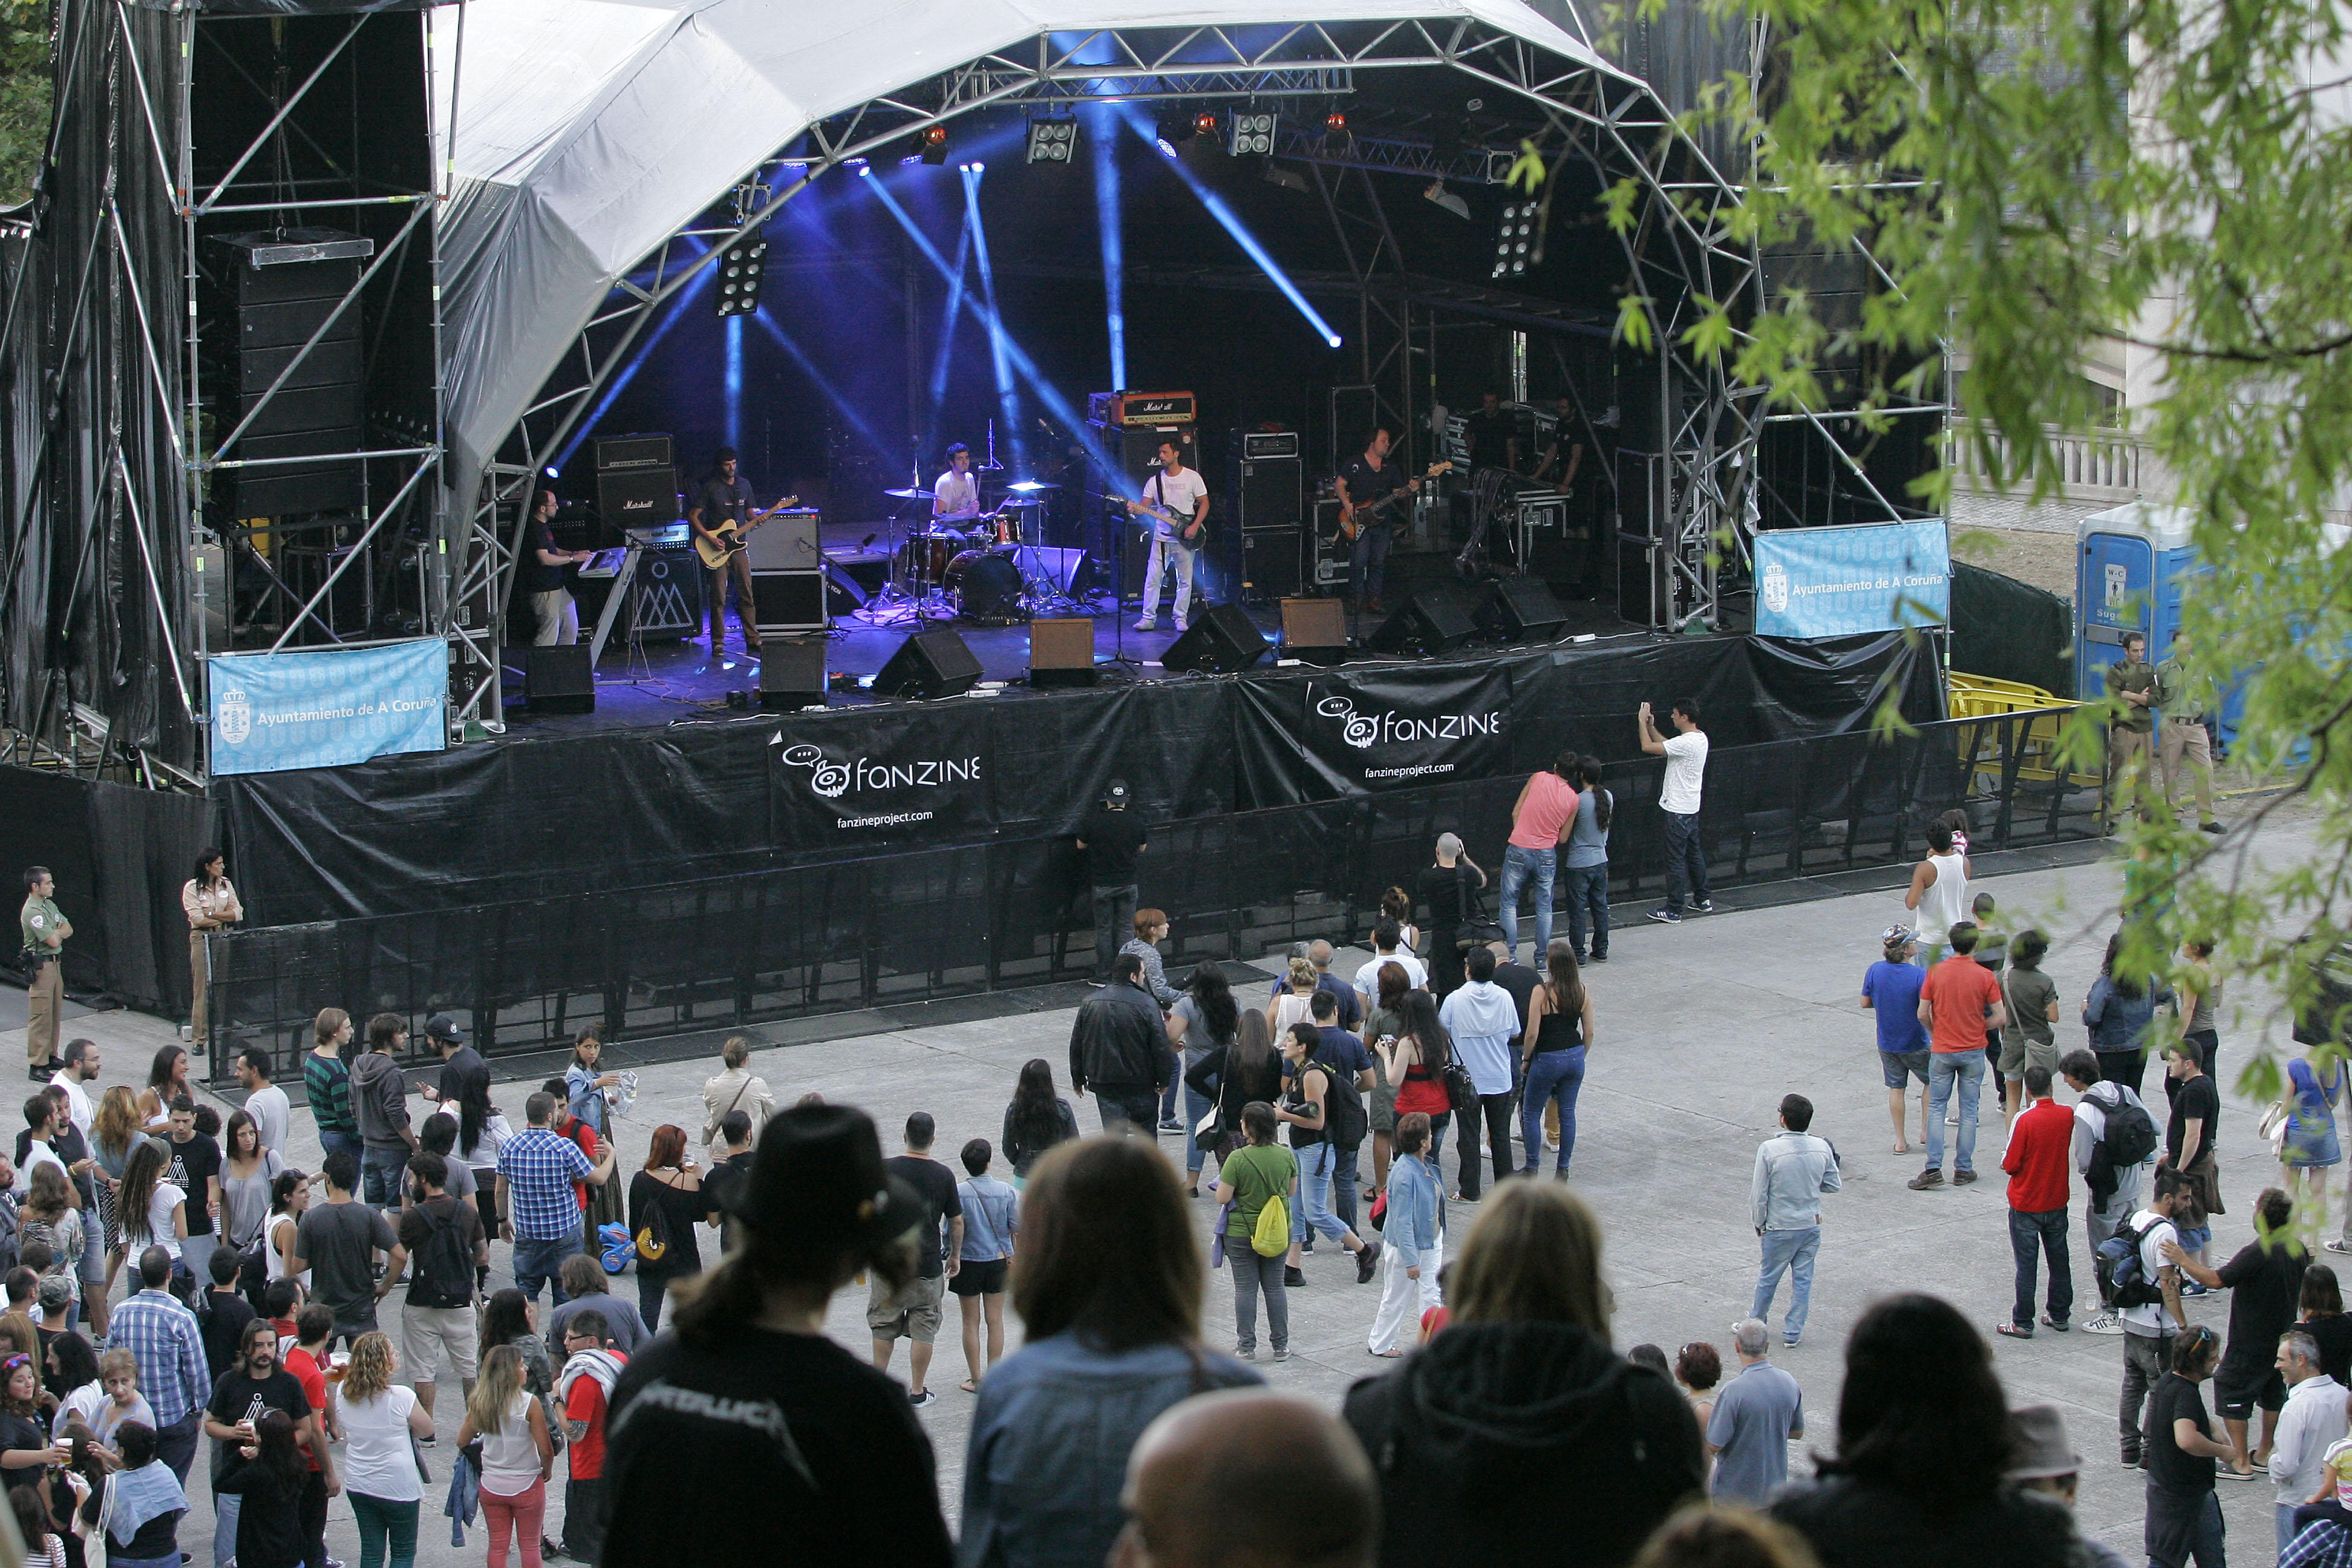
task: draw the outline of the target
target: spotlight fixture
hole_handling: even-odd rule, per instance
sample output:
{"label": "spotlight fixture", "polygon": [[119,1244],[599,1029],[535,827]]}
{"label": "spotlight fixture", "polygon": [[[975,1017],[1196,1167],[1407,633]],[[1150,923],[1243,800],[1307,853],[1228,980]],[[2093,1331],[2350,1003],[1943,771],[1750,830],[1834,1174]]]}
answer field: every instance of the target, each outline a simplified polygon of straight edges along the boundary
{"label": "spotlight fixture", "polygon": [[1027,157],[1028,163],[1055,163],[1066,165],[1074,163],[1078,133],[1078,122],[1075,118],[1058,119],[1031,119],[1028,124]]}
{"label": "spotlight fixture", "polygon": [[1444,209],[1466,221],[1472,216],[1466,200],[1460,195],[1447,190],[1442,179],[1433,181],[1423,192],[1424,198]]}
{"label": "spotlight fixture", "polygon": [[1502,209],[1496,252],[1491,276],[1496,278],[1525,273],[1529,263],[1538,208],[1536,201],[1507,203]]}
{"label": "spotlight fixture", "polygon": [[913,144],[913,153],[924,164],[940,165],[945,163],[948,152],[949,135],[946,126],[934,123],[916,134]]}
{"label": "spotlight fixture", "polygon": [[1273,149],[1277,118],[1275,112],[1252,111],[1229,113],[1227,123],[1227,150],[1232,156],[1269,155]]}
{"label": "spotlight fixture", "polygon": [[739,237],[726,247],[718,265],[717,309],[719,316],[724,317],[756,313],[762,279],[763,258],[768,246],[764,237],[755,231]]}
{"label": "spotlight fixture", "polygon": [[1212,110],[1203,110],[1195,113],[1192,120],[1194,135],[1214,139],[1219,128],[1216,114]]}
{"label": "spotlight fixture", "polygon": [[1155,140],[1163,153],[1171,157],[1176,156],[1178,149],[1196,133],[1195,121],[1192,115],[1181,110],[1171,110],[1159,117],[1155,129]]}
{"label": "spotlight fixture", "polygon": [[1327,114],[1325,121],[1326,135],[1330,138],[1345,138],[1348,134],[1348,121],[1344,110],[1335,108]]}

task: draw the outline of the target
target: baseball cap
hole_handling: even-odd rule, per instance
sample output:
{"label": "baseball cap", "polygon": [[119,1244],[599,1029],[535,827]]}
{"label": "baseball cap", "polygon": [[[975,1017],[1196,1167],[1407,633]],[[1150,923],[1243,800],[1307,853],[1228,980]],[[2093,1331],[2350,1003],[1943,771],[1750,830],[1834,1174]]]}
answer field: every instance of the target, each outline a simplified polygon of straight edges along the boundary
{"label": "baseball cap", "polygon": [[1890,946],[1899,942],[1909,942],[1916,940],[1916,934],[1911,928],[1898,923],[1888,928],[1882,933],[1882,944]]}
{"label": "baseball cap", "polygon": [[1116,806],[1122,806],[1127,804],[1129,798],[1129,787],[1123,780],[1112,779],[1108,785],[1103,798],[1107,804]]}
{"label": "baseball cap", "polygon": [[454,1042],[462,1042],[465,1035],[452,1017],[445,1014],[435,1014],[428,1019],[425,1033],[428,1038]]}

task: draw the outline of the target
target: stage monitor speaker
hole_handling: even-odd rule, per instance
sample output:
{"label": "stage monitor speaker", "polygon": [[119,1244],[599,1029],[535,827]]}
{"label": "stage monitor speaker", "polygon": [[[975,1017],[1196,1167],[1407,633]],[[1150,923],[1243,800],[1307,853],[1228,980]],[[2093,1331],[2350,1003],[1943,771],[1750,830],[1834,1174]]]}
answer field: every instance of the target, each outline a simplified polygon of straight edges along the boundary
{"label": "stage monitor speaker", "polygon": [[613,529],[665,526],[679,520],[677,478],[674,468],[661,468],[600,472],[597,477],[597,503],[605,523]]}
{"label": "stage monitor speaker", "polygon": [[1171,671],[1201,671],[1222,674],[1247,668],[1265,654],[1271,647],[1242,607],[1231,602],[1213,606],[1204,613],[1196,609],[1192,626],[1162,654],[1161,666]]}
{"label": "stage monitor speaker", "polygon": [[760,669],[760,697],[761,707],[772,710],[796,709],[824,702],[827,687],[826,656],[831,644],[824,637],[772,637],[763,640]]}
{"label": "stage monitor speaker", "polygon": [[952,697],[970,689],[979,680],[983,669],[959,633],[949,627],[910,635],[875,677],[872,689],[876,695],[924,699]]}
{"label": "stage monitor speaker", "polygon": [[1566,634],[1567,617],[1547,584],[1536,578],[1507,578],[1494,584],[1490,595],[1476,614],[1479,629],[1507,641],[1551,641]]}
{"label": "stage monitor speaker", "polygon": [[1286,597],[1281,601],[1284,656],[1319,665],[1338,665],[1346,658],[1348,638],[1344,606],[1340,599]]}
{"label": "stage monitor speaker", "polygon": [[1476,628],[1471,611],[1453,588],[1435,588],[1419,591],[1384,622],[1367,641],[1373,650],[1391,655],[1426,656],[1450,651],[1470,639]]}
{"label": "stage monitor speaker", "polygon": [[523,649],[525,679],[524,702],[533,715],[593,712],[595,701],[590,645],[583,642],[566,646],[530,647]]}
{"label": "stage monitor speaker", "polygon": [[750,533],[744,552],[753,574],[770,571],[818,571],[824,563],[820,545],[820,511],[811,508],[774,514]]}
{"label": "stage monitor speaker", "polygon": [[826,577],[822,571],[756,572],[752,574],[754,621],[763,636],[769,632],[823,631],[831,627]]}
{"label": "stage monitor speaker", "polygon": [[1286,599],[1297,594],[1301,586],[1303,532],[1297,526],[1244,530],[1242,534],[1242,579],[1255,595],[1265,599]]}
{"label": "stage monitor speaker", "polygon": [[1030,684],[1034,688],[1090,686],[1098,683],[1099,675],[1094,661],[1094,623],[1090,617],[1034,618],[1030,624]]}

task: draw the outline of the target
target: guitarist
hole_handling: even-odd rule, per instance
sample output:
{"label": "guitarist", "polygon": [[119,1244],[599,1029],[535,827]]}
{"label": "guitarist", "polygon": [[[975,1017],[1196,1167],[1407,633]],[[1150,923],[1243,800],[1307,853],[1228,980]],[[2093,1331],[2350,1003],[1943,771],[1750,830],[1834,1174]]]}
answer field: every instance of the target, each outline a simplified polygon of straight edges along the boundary
{"label": "guitarist", "polygon": [[[1349,609],[1381,613],[1385,564],[1392,542],[1391,515],[1396,508],[1378,505],[1401,491],[1417,492],[1421,480],[1405,479],[1400,470],[1385,463],[1393,442],[1390,430],[1376,427],[1365,450],[1341,467],[1336,488],[1349,520],[1358,521],[1350,545],[1348,595]],[[1358,521],[1358,508],[1379,507]]]}
{"label": "guitarist", "polygon": [[[1129,503],[1129,510],[1150,519],[1151,542],[1145,573],[1141,616],[1135,628],[1145,632],[1155,629],[1163,563],[1173,565],[1176,580],[1173,608],[1174,626],[1181,633],[1188,629],[1195,563],[1204,535],[1209,496],[1200,474],[1182,466],[1181,448],[1174,441],[1163,441],[1157,449],[1160,467],[1145,485],[1140,501]],[[1146,510],[1153,508],[1166,517]]]}
{"label": "guitarist", "polygon": [[[750,485],[739,476],[737,452],[731,447],[720,447],[715,454],[715,473],[700,489],[687,517],[697,536],[722,548],[725,542],[716,531],[729,522],[746,529],[752,521],[752,493]],[[708,569],[707,594],[709,645],[714,660],[724,656],[724,616],[728,584],[731,575],[736,587],[738,617],[747,652],[761,652],[749,562],[740,551],[734,551],[717,567]]]}

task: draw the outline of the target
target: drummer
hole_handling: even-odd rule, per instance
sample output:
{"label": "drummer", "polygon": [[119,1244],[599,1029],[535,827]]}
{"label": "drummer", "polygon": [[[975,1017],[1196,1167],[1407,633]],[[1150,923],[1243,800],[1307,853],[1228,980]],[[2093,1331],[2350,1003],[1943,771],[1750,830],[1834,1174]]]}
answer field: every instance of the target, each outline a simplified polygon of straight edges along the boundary
{"label": "drummer", "polygon": [[947,448],[950,467],[934,484],[933,526],[950,528],[969,523],[981,513],[979,479],[971,471],[971,460],[968,447],[959,442]]}

